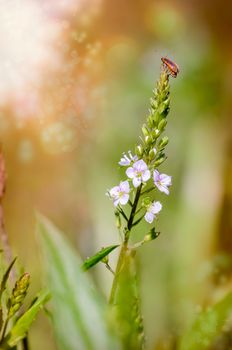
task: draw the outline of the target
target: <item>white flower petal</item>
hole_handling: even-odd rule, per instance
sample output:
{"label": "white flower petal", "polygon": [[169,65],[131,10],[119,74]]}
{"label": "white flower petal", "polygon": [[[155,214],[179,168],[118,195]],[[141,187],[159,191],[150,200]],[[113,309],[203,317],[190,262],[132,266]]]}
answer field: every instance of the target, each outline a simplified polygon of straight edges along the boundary
{"label": "white flower petal", "polygon": [[155,183],[156,187],[162,192],[163,192],[168,195],[169,195],[169,189],[165,186],[159,183]]}
{"label": "white flower petal", "polygon": [[120,204],[123,205],[127,204],[127,203],[129,199],[129,195],[127,194],[125,194],[121,196],[119,200]]}
{"label": "white flower petal", "polygon": [[145,219],[148,223],[152,223],[154,219],[154,215],[150,212],[147,212],[145,215]]}
{"label": "white flower petal", "polygon": [[131,167],[129,167],[126,171],[126,175],[130,178],[134,178],[135,177],[135,173],[133,168]]}
{"label": "white flower petal", "polygon": [[119,204],[120,200],[118,196],[117,199],[116,197],[113,201],[113,203],[115,207]]}
{"label": "white flower petal", "polygon": [[155,182],[159,181],[160,177],[158,176],[160,175],[158,171],[159,170],[154,170],[153,175],[154,182]]}
{"label": "white flower petal", "polygon": [[151,175],[150,176],[150,172],[151,171],[147,170],[142,174],[142,180],[145,182],[149,180]]}
{"label": "white flower petal", "polygon": [[164,174],[161,174],[160,176],[160,180],[162,184],[167,186],[171,186],[172,182],[172,177],[168,175]]}
{"label": "white flower petal", "polygon": [[141,172],[147,170],[147,165],[142,159],[134,163],[133,167],[137,172]]}
{"label": "white flower petal", "polygon": [[137,188],[141,183],[141,178],[135,177],[134,177],[132,181],[135,188]]}
{"label": "white flower petal", "polygon": [[127,180],[125,181],[120,182],[120,191],[125,193],[129,193],[130,189],[129,183]]}
{"label": "white flower petal", "polygon": [[160,212],[162,208],[162,204],[158,201],[157,202],[153,202],[152,206],[151,207],[151,212],[154,214],[156,214]]}
{"label": "white flower petal", "polygon": [[123,166],[127,166],[130,165],[130,161],[127,160],[123,158],[121,158],[119,162],[119,165]]}
{"label": "white flower petal", "polygon": [[117,186],[113,187],[112,189],[110,189],[109,193],[111,197],[119,196],[118,195],[120,190],[119,186]]}

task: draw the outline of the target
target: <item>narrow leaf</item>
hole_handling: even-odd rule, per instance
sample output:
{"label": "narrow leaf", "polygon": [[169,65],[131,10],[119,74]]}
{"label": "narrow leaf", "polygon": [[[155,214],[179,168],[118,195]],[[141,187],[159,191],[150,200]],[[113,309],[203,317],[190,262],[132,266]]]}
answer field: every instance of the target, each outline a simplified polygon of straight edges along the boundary
{"label": "narrow leaf", "polygon": [[95,265],[100,261],[107,256],[115,249],[120,245],[113,245],[102,249],[90,258],[86,259],[82,266],[82,269],[85,271],[89,269]]}
{"label": "narrow leaf", "polygon": [[70,246],[60,231],[47,219],[38,214],[37,220],[38,224],[38,236],[39,236],[48,277],[48,283],[52,293],[53,321],[59,349],[64,350],[82,350],[119,349],[119,346],[115,347],[115,340],[109,333],[105,317],[106,315],[106,305],[97,293],[88,279],[88,275],[84,273],[81,267],[82,263],[76,253]]}
{"label": "narrow leaf", "polygon": [[180,343],[180,350],[204,350],[208,349],[215,339],[220,333],[224,324],[228,318],[232,313],[232,293],[229,293],[226,297],[216,304],[200,314],[196,320],[193,325],[183,336]]}
{"label": "narrow leaf", "polygon": [[50,297],[50,293],[46,290],[42,290],[39,294],[37,298],[31,307],[18,319],[8,335],[6,340],[7,344],[11,347],[15,346],[20,340],[27,336],[27,333],[32,323],[36,317],[38,313],[42,308],[44,304],[48,301]]}
{"label": "narrow leaf", "polygon": [[0,287],[0,301],[2,296],[2,295],[6,287],[6,284],[10,274],[12,268],[15,263],[15,262],[17,258],[18,257],[15,257],[10,264],[6,270],[3,276]]}
{"label": "narrow leaf", "polygon": [[115,295],[115,310],[116,320],[115,327],[117,330],[118,334],[121,338],[123,343],[124,349],[131,350],[140,350],[144,349],[144,336],[143,321],[140,308],[138,284],[137,267],[135,264],[135,259],[134,252],[128,249],[124,252],[123,261],[123,265],[119,275],[118,276],[118,284]]}

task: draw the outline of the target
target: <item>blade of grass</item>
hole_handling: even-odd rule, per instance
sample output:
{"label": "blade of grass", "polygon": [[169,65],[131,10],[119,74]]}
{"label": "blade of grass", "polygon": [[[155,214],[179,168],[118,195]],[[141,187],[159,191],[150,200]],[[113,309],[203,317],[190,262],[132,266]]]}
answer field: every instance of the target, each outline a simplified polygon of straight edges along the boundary
{"label": "blade of grass", "polygon": [[119,349],[118,344],[115,348],[115,339],[108,330],[106,319],[107,304],[102,299],[94,288],[88,277],[81,268],[82,264],[77,254],[68,243],[61,232],[47,219],[41,215],[37,215],[37,229],[44,260],[47,272],[47,281],[52,294],[52,308],[54,327],[59,348],[63,350],[82,350]]}

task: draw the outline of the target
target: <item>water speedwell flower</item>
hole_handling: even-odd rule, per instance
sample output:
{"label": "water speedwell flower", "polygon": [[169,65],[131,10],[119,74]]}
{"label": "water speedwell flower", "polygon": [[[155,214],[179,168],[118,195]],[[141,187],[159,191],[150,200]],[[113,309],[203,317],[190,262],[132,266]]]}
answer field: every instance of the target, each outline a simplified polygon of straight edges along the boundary
{"label": "water speedwell flower", "polygon": [[162,207],[162,205],[158,200],[157,202],[153,201],[155,202],[151,203],[147,209],[147,211],[145,215],[145,219],[148,223],[152,223],[155,218],[156,218],[156,214],[157,214],[161,211]]}
{"label": "water speedwell flower", "polygon": [[130,167],[126,170],[126,174],[130,179],[131,177],[134,187],[138,187],[142,182],[145,182],[149,180],[151,175],[150,174],[150,169],[149,171],[147,165],[142,159],[135,162],[132,167]]}
{"label": "water speedwell flower", "polygon": [[155,186],[162,192],[163,192],[168,195],[169,195],[169,187],[170,187],[172,183],[172,177],[165,174],[160,174],[158,170],[155,170],[153,173],[153,178]]}
{"label": "water speedwell flower", "polygon": [[128,156],[124,151],[123,156],[120,160],[119,163],[119,165],[123,166],[127,166],[131,165],[131,163],[136,161],[138,160],[138,156],[136,155],[133,156],[130,150],[128,153]]}
{"label": "water speedwell flower", "polygon": [[108,193],[109,196],[113,201],[115,208],[118,204],[125,205],[126,205],[129,199],[130,186],[128,181],[121,181],[119,185],[112,188]]}

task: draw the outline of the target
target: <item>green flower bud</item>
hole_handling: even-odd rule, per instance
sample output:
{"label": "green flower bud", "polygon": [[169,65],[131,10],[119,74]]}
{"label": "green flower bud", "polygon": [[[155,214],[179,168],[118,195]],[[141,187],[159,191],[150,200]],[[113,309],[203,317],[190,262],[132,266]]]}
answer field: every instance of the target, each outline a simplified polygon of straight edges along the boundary
{"label": "green flower bud", "polygon": [[160,118],[160,114],[157,110],[154,114],[154,122],[156,126],[159,122]]}
{"label": "green flower bud", "polygon": [[147,207],[151,204],[151,200],[150,197],[145,197],[142,201],[142,205],[141,203],[142,207]]}
{"label": "green flower bud", "polygon": [[149,132],[145,124],[142,126],[142,130],[144,137],[149,136]]}
{"label": "green flower bud", "polygon": [[150,115],[149,115],[147,120],[147,124],[150,129],[153,129],[154,125],[154,119],[153,121],[152,111],[150,111]]}
{"label": "green flower bud", "polygon": [[147,136],[146,135],[145,140],[146,145],[150,145],[152,142],[152,137],[151,136]]}
{"label": "green flower bud", "polygon": [[153,109],[157,109],[158,105],[158,101],[156,99],[152,98],[150,100],[150,104]]}
{"label": "green flower bud", "polygon": [[8,301],[8,318],[10,318],[15,315],[16,312],[18,311],[22,304],[26,296],[27,292],[30,282],[30,276],[28,273],[24,273],[16,282],[12,292],[12,294],[9,300]]}
{"label": "green flower bud", "polygon": [[164,119],[167,115],[169,110],[170,100],[170,98],[167,98],[167,99],[163,101],[159,108],[159,112],[163,117]]}
{"label": "green flower bud", "polygon": [[143,154],[143,149],[142,145],[138,145],[135,150],[136,155],[139,157],[141,157]]}
{"label": "green flower bud", "polygon": [[155,148],[152,148],[149,152],[149,160],[151,160],[151,161],[155,159],[157,152]]}
{"label": "green flower bud", "polygon": [[160,135],[161,133],[159,129],[154,129],[152,133],[152,135],[153,139],[157,139]]}
{"label": "green flower bud", "polygon": [[156,232],[155,229],[156,228],[152,228],[148,233],[148,234],[145,235],[144,240],[146,242],[151,241],[157,238],[160,234],[160,232]]}
{"label": "green flower bud", "polygon": [[163,119],[159,122],[158,127],[158,128],[161,133],[165,128],[167,124],[167,120],[165,119]]}
{"label": "green flower bud", "polygon": [[160,141],[158,146],[159,146],[160,149],[164,148],[168,143],[169,142],[169,138],[166,136],[164,136]]}
{"label": "green flower bud", "polygon": [[166,160],[166,156],[164,156],[166,155],[162,156],[158,159],[156,159],[158,160],[154,162],[154,167],[158,167],[160,165]]}

